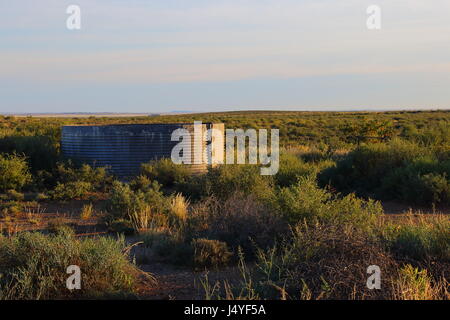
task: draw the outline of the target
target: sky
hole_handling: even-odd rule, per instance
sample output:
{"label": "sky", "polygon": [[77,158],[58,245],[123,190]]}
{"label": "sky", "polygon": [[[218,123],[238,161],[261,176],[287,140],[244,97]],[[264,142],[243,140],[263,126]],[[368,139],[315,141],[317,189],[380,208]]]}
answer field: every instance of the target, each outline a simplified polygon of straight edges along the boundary
{"label": "sky", "polygon": [[[0,0],[0,113],[120,112],[147,113],[178,111],[206,112],[240,110],[359,110],[382,109],[450,109],[450,1],[446,0],[138,0]],[[365,24],[369,16],[366,11],[369,5],[378,5],[381,9],[381,30],[369,30]],[[66,8],[77,4],[81,10],[81,30],[68,30]]]}

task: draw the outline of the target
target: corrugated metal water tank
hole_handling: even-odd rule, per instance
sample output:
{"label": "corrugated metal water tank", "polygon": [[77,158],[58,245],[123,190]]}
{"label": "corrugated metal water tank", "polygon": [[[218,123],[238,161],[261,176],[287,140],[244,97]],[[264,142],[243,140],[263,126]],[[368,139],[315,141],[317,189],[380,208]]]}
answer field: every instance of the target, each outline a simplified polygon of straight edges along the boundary
{"label": "corrugated metal water tank", "polygon": [[[63,156],[78,161],[97,167],[110,167],[110,172],[121,178],[136,176],[139,172],[141,164],[154,160],[171,157],[172,148],[180,142],[171,140],[171,136],[174,130],[182,128],[186,129],[193,134],[194,130],[194,124],[127,124],[125,125],[77,126],[64,126],[62,130],[61,147]],[[207,171],[207,164],[192,164],[187,166],[194,173]],[[207,123],[201,125],[203,132],[212,128],[224,131],[224,125]],[[206,152],[206,142],[203,142],[201,152]]]}

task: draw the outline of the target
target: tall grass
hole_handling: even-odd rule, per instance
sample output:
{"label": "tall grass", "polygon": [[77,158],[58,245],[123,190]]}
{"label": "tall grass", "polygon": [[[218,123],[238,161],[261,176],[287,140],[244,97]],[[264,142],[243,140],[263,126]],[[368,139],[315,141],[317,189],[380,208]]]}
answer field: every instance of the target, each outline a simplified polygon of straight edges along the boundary
{"label": "tall grass", "polygon": [[171,212],[175,218],[179,221],[183,223],[187,221],[188,215],[188,210],[190,203],[181,193],[179,193],[172,197],[172,202],[171,200],[170,208]]}
{"label": "tall grass", "polygon": [[400,257],[412,259],[418,261],[433,261],[450,262],[450,221],[449,217],[442,215],[435,217],[423,217],[421,216],[415,217],[411,215],[405,222],[385,222],[380,231],[382,239],[386,242],[389,249]]}
{"label": "tall grass", "polygon": [[128,213],[129,219],[135,231],[140,231],[146,230],[150,227],[152,219],[152,212],[150,207],[149,206],[145,206],[144,208],[131,211]]}
{"label": "tall grass", "polygon": [[420,270],[408,264],[399,270],[399,276],[394,285],[395,287],[395,299],[402,300],[432,300],[449,299],[450,296],[447,290],[448,283],[445,279],[441,283],[433,284],[432,278],[426,269]]}
{"label": "tall grass", "polygon": [[[50,299],[73,298],[89,298],[119,295],[126,296],[133,294],[133,289],[137,279],[136,269],[122,252],[125,247],[125,243],[123,237],[116,240],[111,238],[77,239],[69,233],[61,233],[52,236],[48,236],[38,233],[24,232],[10,238],[0,237],[0,268],[2,275],[0,279],[0,299]],[[80,267],[81,271],[82,286],[81,290],[75,290],[71,291],[66,288],[66,280],[69,276],[66,272],[67,266],[76,265]]]}

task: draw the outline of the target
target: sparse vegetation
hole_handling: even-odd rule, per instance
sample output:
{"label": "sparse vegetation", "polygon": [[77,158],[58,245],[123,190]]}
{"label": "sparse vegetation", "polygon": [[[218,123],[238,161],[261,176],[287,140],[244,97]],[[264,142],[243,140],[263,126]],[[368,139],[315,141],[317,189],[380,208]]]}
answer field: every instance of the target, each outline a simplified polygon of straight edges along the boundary
{"label": "sparse vegetation", "polygon": [[[0,268],[2,277],[0,279],[0,299],[44,299],[113,297],[119,295],[125,297],[133,294],[133,285],[136,280],[137,273],[134,267],[122,253],[125,243],[123,238],[116,240],[109,238],[104,238],[77,240],[71,233],[61,233],[51,236],[47,236],[37,233],[30,233],[26,232],[10,238],[0,237]],[[71,265],[78,265],[83,272],[83,286],[81,290],[68,291],[66,287],[66,268]]]}
{"label": "sparse vegetation", "polygon": [[94,212],[94,208],[92,203],[91,203],[84,205],[81,212],[80,217],[83,220],[88,220],[92,217]]}
{"label": "sparse vegetation", "polygon": [[17,155],[16,153],[8,155],[0,154],[0,192],[5,192],[8,190],[20,190],[27,184],[31,182],[31,177],[25,157]]}
{"label": "sparse vegetation", "polygon": [[195,239],[192,243],[194,250],[194,262],[195,266],[200,267],[212,267],[216,268],[227,264],[232,254],[228,249],[227,244],[223,242],[217,240],[201,239]]}
{"label": "sparse vegetation", "polygon": [[[238,112],[132,118],[36,119],[0,118],[0,244],[0,299],[35,299],[129,297],[135,293],[138,270],[130,261],[174,265],[185,270],[213,270],[220,272],[225,266],[239,269],[241,278],[215,282],[201,281],[208,299],[449,299],[450,255],[450,221],[447,208],[450,203],[450,111],[409,112],[400,111],[380,113]],[[60,125],[77,124],[194,122],[224,122],[227,128],[280,128],[281,148],[280,169],[275,176],[261,176],[257,165],[223,165],[211,168],[207,173],[193,176],[182,166],[163,159],[143,164],[141,174],[128,182],[119,181],[108,173],[108,168],[93,167],[61,158],[59,151]],[[83,290],[74,293],[65,289],[65,267],[75,263],[85,270]],[[386,215],[383,207],[388,201],[427,210],[433,214]],[[367,290],[367,266],[379,265],[384,276],[382,290]],[[92,222],[96,225],[89,237],[78,237],[77,233]],[[21,232],[25,221],[39,232]],[[44,213],[50,207],[51,219]],[[124,236],[134,244],[127,246]]]}

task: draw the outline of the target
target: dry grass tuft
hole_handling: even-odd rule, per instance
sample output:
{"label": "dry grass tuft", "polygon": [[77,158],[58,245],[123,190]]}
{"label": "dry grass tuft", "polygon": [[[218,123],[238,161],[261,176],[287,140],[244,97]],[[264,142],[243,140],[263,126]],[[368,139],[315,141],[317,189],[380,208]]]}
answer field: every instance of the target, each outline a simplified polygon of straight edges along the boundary
{"label": "dry grass tuft", "polygon": [[443,298],[442,292],[445,291],[448,299],[447,285],[449,285],[445,279],[433,285],[432,278],[426,269],[420,270],[408,264],[399,270],[399,276],[395,284],[395,299],[402,300],[438,300]]}
{"label": "dry grass tuft", "polygon": [[187,220],[188,216],[188,210],[190,203],[190,201],[185,198],[181,193],[177,193],[173,198],[171,202],[170,209],[172,213],[179,221],[184,222]]}
{"label": "dry grass tuft", "polygon": [[92,216],[94,213],[94,208],[92,203],[90,203],[83,206],[82,209],[80,217],[83,220],[89,220]]}
{"label": "dry grass tuft", "polygon": [[130,212],[129,211],[129,216],[131,223],[133,227],[136,231],[140,231],[147,230],[150,226],[152,219],[152,214],[150,206],[146,206],[142,209],[138,210],[134,210]]}

